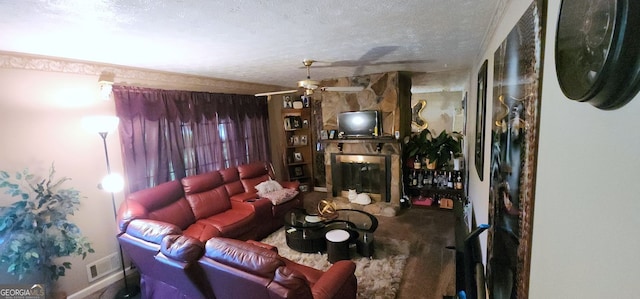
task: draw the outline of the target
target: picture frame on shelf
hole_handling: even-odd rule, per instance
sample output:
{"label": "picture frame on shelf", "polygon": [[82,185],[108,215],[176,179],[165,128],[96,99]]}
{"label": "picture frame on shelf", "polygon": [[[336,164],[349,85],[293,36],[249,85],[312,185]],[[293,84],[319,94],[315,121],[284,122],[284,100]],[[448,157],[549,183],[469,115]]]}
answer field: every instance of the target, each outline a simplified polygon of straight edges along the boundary
{"label": "picture frame on shelf", "polygon": [[329,133],[329,139],[336,139],[337,137],[337,130],[330,130]]}
{"label": "picture frame on shelf", "polygon": [[300,145],[300,136],[296,135],[295,135],[291,137],[293,138],[292,146],[293,145],[295,146]]}
{"label": "picture frame on shelf", "polygon": [[295,177],[302,177],[304,174],[302,166],[295,166],[293,169],[294,178]]}
{"label": "picture frame on shelf", "polygon": [[301,96],[302,103],[304,108],[306,108],[310,107],[310,97],[306,95],[302,95],[304,96]]}
{"label": "picture frame on shelf", "polygon": [[291,121],[291,127],[294,129],[298,129],[302,128],[302,120],[300,116],[292,116],[290,117]]}
{"label": "picture frame on shelf", "polygon": [[298,152],[294,152],[293,155],[293,161],[298,163],[299,162],[303,162],[303,158],[302,153]]}
{"label": "picture frame on shelf", "polygon": [[292,100],[291,95],[284,95],[283,98],[283,107],[286,108],[292,108]]}
{"label": "picture frame on shelf", "polygon": [[299,145],[307,145],[308,143],[307,135],[301,135],[300,138],[299,143],[300,141]]}
{"label": "picture frame on shelf", "polygon": [[305,118],[302,122],[302,127],[305,128],[309,128],[309,121],[306,119]]}
{"label": "picture frame on shelf", "polygon": [[284,120],[284,129],[288,131],[288,130],[292,130],[293,129],[291,121],[291,118],[289,117],[285,117]]}
{"label": "picture frame on shelf", "polygon": [[289,136],[288,141],[287,139],[288,145],[288,146],[292,146],[295,145],[295,141],[294,136]]}
{"label": "picture frame on shelf", "polygon": [[320,134],[320,138],[321,140],[325,140],[328,139],[329,135],[327,130],[321,130]]}

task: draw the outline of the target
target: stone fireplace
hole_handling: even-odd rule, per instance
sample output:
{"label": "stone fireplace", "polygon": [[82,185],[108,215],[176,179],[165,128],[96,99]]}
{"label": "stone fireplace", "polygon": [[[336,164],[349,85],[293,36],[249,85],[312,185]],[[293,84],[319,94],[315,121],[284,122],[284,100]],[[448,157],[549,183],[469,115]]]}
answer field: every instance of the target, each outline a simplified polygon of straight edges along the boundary
{"label": "stone fireplace", "polygon": [[390,156],[386,155],[359,155],[336,153],[331,153],[331,160],[332,178],[333,185],[332,192],[334,196],[348,197],[348,190],[354,190],[358,193],[366,193],[376,202],[390,202],[390,197],[388,183],[391,179],[390,164]]}
{"label": "stone fireplace", "polygon": [[368,193],[374,202],[379,202],[399,207],[402,192],[401,171],[401,142],[395,139],[396,134],[402,138],[410,133],[411,102],[411,80],[409,75],[401,72],[383,73],[321,81],[323,86],[362,86],[365,90],[355,93],[335,92],[323,91],[321,94],[322,130],[337,130],[337,116],[342,112],[349,111],[376,110],[381,112],[382,120],[382,130],[379,137],[367,139],[335,139],[323,141],[327,192],[335,197],[347,197],[347,189],[355,189],[360,193]]}

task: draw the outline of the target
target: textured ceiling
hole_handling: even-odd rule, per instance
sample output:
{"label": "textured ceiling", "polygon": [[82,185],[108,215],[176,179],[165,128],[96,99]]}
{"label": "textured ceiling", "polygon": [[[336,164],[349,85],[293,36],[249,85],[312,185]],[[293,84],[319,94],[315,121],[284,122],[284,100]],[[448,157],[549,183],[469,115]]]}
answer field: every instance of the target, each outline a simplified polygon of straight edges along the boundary
{"label": "textured ceiling", "polygon": [[0,0],[0,51],[9,51],[136,67],[216,78],[292,87],[307,75],[301,64],[304,58],[319,60],[312,66],[311,79],[323,79],[392,71],[430,72],[453,71],[470,69],[492,24],[492,19],[505,0],[411,0],[399,1],[381,0],[359,1],[332,0],[318,1],[294,0],[273,1],[263,0],[158,0]]}

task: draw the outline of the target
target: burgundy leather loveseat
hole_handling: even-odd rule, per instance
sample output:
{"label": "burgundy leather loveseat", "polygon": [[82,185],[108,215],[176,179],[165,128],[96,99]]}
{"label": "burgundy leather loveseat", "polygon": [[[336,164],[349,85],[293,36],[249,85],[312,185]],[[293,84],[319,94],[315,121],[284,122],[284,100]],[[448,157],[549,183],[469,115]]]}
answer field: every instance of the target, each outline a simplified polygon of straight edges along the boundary
{"label": "burgundy leather loveseat", "polygon": [[[119,241],[123,249],[137,267],[141,277],[141,286],[144,298],[212,298],[215,289],[210,280],[205,280],[205,267],[198,262],[204,255],[204,244],[211,239],[221,237],[242,240],[251,240],[262,239],[283,225],[283,215],[292,208],[302,206],[302,201],[299,195],[288,201],[275,205],[268,199],[259,198],[255,186],[270,178],[266,163],[253,163],[184,178],[179,181],[166,182],[157,186],[130,194],[121,205],[118,213]],[[283,187],[298,188],[298,182],[280,182]],[[309,277],[312,285],[318,277],[317,273]]]}
{"label": "burgundy leather loveseat", "polygon": [[270,298],[323,299],[337,298],[352,299],[356,297],[357,287],[356,278],[354,274],[355,264],[350,261],[339,261],[334,264],[325,272],[304,265],[298,264],[278,255],[277,248],[257,242],[220,238],[212,238],[207,242],[204,257],[198,260],[203,270],[216,298]]}

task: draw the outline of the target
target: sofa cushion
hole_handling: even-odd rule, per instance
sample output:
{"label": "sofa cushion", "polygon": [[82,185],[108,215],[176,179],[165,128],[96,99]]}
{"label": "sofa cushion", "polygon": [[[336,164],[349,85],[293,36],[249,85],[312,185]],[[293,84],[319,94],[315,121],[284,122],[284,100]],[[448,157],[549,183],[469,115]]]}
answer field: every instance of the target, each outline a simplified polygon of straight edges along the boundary
{"label": "sofa cushion", "polygon": [[181,181],[184,188],[186,198],[190,205],[196,219],[202,219],[225,211],[231,208],[231,204],[225,187],[223,183],[222,177],[219,172],[215,171],[183,178]]}
{"label": "sofa cushion", "polygon": [[195,222],[183,231],[183,235],[191,237],[200,240],[201,242],[205,242],[213,237],[218,237],[223,236],[218,229],[211,225],[199,222]]}
{"label": "sofa cushion", "polygon": [[182,186],[186,195],[195,194],[216,188],[217,187],[223,185],[223,180],[221,174],[217,171],[214,171],[205,173],[186,177],[181,179]]}
{"label": "sofa cushion", "polygon": [[190,262],[198,259],[204,254],[204,244],[197,239],[181,235],[167,235],[162,240],[160,251],[166,256],[175,260],[183,262]]}
{"label": "sofa cushion", "polygon": [[240,179],[244,188],[245,192],[250,193],[255,192],[255,186],[271,178],[269,175],[266,164],[262,162],[258,162],[254,163],[242,165],[237,167],[239,174]]}
{"label": "sofa cushion", "polygon": [[195,221],[195,217],[188,201],[183,197],[178,200],[154,211],[149,212],[149,219],[158,220],[171,223],[176,225],[182,229],[186,228]]}
{"label": "sofa cushion", "polygon": [[238,170],[240,179],[246,179],[258,177],[265,175],[269,176],[268,175],[267,164],[263,162],[255,162],[238,166],[237,169]]}
{"label": "sofa cushion", "polygon": [[131,221],[127,227],[126,233],[134,237],[150,242],[157,244],[161,244],[163,238],[167,235],[173,235],[182,233],[181,229],[174,225],[169,223],[158,221],[146,219],[137,219]]}
{"label": "sofa cushion", "polygon": [[243,185],[240,181],[239,174],[237,168],[233,167],[218,171],[221,175],[228,194],[232,198],[237,195],[242,194],[245,192]]}
{"label": "sofa cushion", "polygon": [[130,201],[136,202],[145,207],[149,211],[157,210],[170,204],[184,196],[183,188],[179,181],[169,181],[150,188],[137,191],[128,195],[127,199]]}
{"label": "sofa cushion", "polygon": [[206,256],[220,263],[263,277],[271,278],[278,267],[284,266],[284,262],[280,258],[277,253],[268,249],[238,240],[225,238],[213,238],[206,242],[205,256]]}
{"label": "sofa cushion", "polygon": [[218,213],[209,217],[198,220],[197,223],[201,223],[215,227],[221,234],[221,236],[233,238],[238,238],[248,231],[254,229],[254,211],[251,209],[247,209],[233,208],[220,213]]}
{"label": "sofa cushion", "polygon": [[188,195],[186,196],[194,213],[196,219],[203,219],[227,211],[232,207],[224,186],[219,186],[217,188],[200,193]]}
{"label": "sofa cushion", "polygon": [[183,229],[196,220],[187,201],[185,200],[182,186],[179,181],[170,181],[158,185],[151,188],[142,190],[129,194],[126,200],[120,207],[119,216],[121,231],[126,230],[126,223],[132,219],[143,218],[166,222],[174,224]]}

